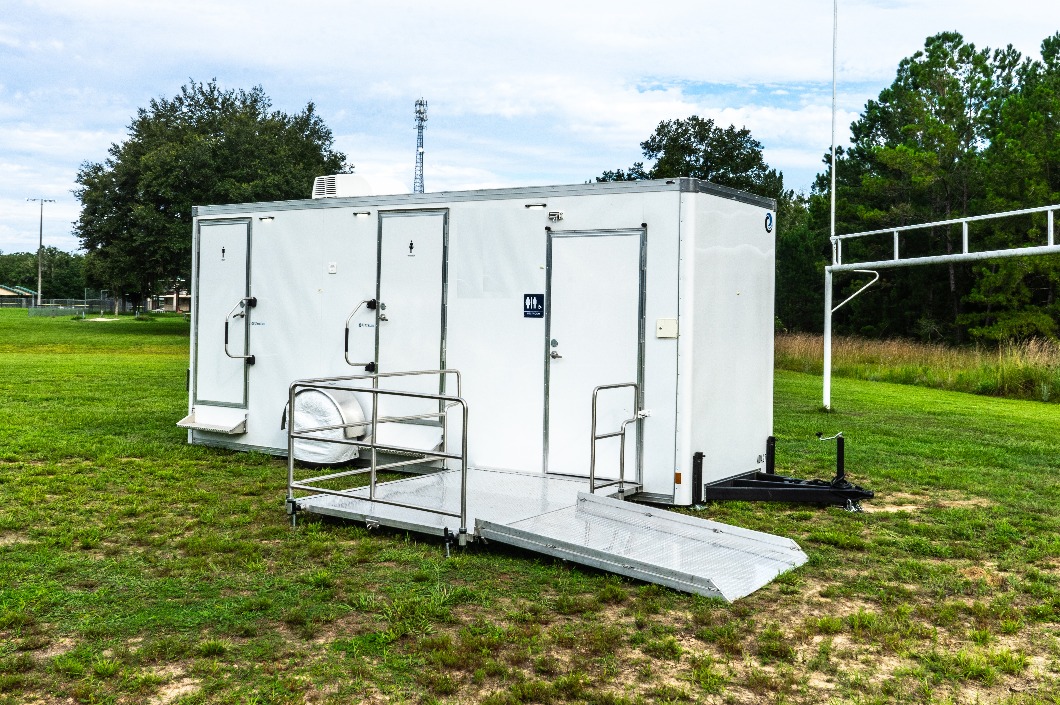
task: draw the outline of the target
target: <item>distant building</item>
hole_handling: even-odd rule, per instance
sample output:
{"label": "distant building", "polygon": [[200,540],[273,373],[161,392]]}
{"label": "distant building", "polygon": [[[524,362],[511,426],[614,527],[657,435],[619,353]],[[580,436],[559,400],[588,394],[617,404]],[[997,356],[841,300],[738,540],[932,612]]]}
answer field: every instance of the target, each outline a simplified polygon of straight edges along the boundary
{"label": "distant building", "polygon": [[8,285],[0,285],[0,306],[14,307],[25,307],[32,306],[38,293],[25,287]]}
{"label": "distant building", "polygon": [[182,289],[178,291],[170,291],[165,294],[152,297],[152,308],[157,311],[174,312],[190,312],[191,308],[191,297],[188,291]]}

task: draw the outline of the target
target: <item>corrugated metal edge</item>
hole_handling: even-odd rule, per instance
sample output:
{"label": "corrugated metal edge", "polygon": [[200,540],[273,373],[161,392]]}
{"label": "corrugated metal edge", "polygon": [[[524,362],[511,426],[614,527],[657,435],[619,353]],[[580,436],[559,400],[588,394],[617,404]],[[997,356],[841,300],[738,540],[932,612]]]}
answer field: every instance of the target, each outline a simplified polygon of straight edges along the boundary
{"label": "corrugated metal edge", "polygon": [[[369,511],[358,511],[351,508],[343,508],[313,503],[316,496],[301,497],[295,500],[300,510],[309,513],[329,516],[337,518],[364,522],[370,525],[374,524],[407,531],[430,535],[444,536],[444,527],[433,526],[427,523],[418,523],[411,521],[405,521],[390,517],[374,515]],[[361,500],[353,498],[341,498],[348,499],[352,502],[362,502],[371,506],[371,501],[367,499]],[[454,520],[456,525],[450,531],[454,534],[459,524],[459,520]],[[416,512],[432,517],[439,516],[428,512]],[[333,498],[329,494],[319,496]]]}
{"label": "corrugated metal edge", "polygon": [[655,518],[699,529],[706,528],[769,545],[774,548],[787,549],[802,556],[802,562],[795,562],[795,566],[802,565],[807,558],[798,543],[789,538],[723,523],[708,519],[695,517],[664,509],[659,509],[589,493],[582,492],[578,493],[578,506],[584,508],[594,503],[631,514],[637,514],[646,518]]}
{"label": "corrugated metal edge", "polygon": [[421,206],[467,201],[500,200],[523,198],[547,198],[551,196],[573,196],[612,193],[658,192],[665,191],[703,193],[775,210],[775,200],[701,180],[688,177],[676,179],[633,181],[473,190],[410,194],[308,199],[234,204],[193,206],[192,217],[224,215],[269,211],[304,210],[321,208]]}
{"label": "corrugated metal edge", "polygon": [[632,559],[612,560],[611,555],[576,544],[542,536],[538,534],[485,520],[477,520],[475,527],[476,535],[548,555],[649,582],[655,583],[683,591],[723,599],[729,603],[743,595],[727,596],[711,580],[683,572],[664,569]]}

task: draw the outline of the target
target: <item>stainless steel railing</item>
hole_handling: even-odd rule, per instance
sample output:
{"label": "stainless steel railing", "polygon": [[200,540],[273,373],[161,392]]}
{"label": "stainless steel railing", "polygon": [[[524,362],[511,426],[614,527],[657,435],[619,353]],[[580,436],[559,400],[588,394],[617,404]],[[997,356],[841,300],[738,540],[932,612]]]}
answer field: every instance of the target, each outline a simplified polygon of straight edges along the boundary
{"label": "stainless steel railing", "polygon": [[[592,400],[591,445],[590,468],[589,475],[590,493],[595,493],[596,489],[615,485],[619,485],[620,489],[624,489],[626,484],[625,475],[625,451],[626,431],[628,426],[649,415],[646,410],[638,410],[633,417],[623,421],[619,431],[601,434],[597,434],[597,424],[598,410],[597,401],[599,392],[605,390],[624,388],[628,387],[633,389],[634,395],[633,409],[638,409],[640,402],[640,392],[638,383],[620,383],[618,384],[601,385],[594,388]],[[620,437],[619,460],[619,479],[612,481],[597,484],[595,479],[596,461],[596,441],[614,437]],[[640,486],[640,477],[630,485]]]}
{"label": "stainless steel railing", "polygon": [[[341,490],[319,487],[320,482],[369,473],[368,501],[458,518],[460,522],[458,537],[459,546],[467,542],[467,437],[468,407],[462,396],[462,384],[459,371],[450,369],[395,372],[300,380],[290,384],[288,404],[290,422],[286,424],[288,439],[288,479],[287,500],[289,508],[297,504],[295,492],[300,491],[366,500],[361,489]],[[434,460],[460,462],[461,475],[459,512],[450,511],[382,499],[377,496],[378,472]],[[295,429],[294,421],[295,395],[305,388],[366,394],[372,397],[371,420]],[[370,451],[370,467],[341,471],[295,481],[294,473],[295,455],[294,446],[296,439],[351,445]],[[440,450],[429,450],[378,443],[379,429],[382,424],[427,419],[440,418],[442,429]],[[442,380],[450,376],[456,379],[457,392],[455,396],[442,393],[425,393],[379,388],[379,379],[435,375]],[[438,411],[397,416],[379,416],[379,396],[419,399],[438,402]],[[448,413],[454,407],[460,407],[462,415],[460,453],[448,453]],[[364,440],[342,438],[324,438],[316,434],[333,430],[362,429],[370,424],[371,433],[364,436]],[[378,452],[412,456],[412,459],[379,464]],[[371,387],[354,386],[359,381],[371,381]]]}

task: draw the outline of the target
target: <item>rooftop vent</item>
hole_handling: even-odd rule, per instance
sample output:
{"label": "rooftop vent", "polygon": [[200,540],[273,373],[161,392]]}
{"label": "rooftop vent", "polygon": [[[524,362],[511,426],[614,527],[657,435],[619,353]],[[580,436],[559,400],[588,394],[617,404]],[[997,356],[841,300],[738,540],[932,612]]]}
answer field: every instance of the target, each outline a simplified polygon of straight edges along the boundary
{"label": "rooftop vent", "polygon": [[313,199],[337,197],[346,197],[374,195],[371,185],[364,177],[354,174],[337,174],[315,177],[312,194]]}

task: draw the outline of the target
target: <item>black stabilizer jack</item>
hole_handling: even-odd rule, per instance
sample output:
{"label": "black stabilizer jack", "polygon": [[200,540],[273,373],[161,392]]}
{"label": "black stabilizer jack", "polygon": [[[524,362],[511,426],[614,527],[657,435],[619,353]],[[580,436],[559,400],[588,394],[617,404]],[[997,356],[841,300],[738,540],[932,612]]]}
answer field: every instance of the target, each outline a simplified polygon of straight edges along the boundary
{"label": "black stabilizer jack", "polygon": [[764,472],[756,470],[705,486],[702,491],[705,500],[773,501],[841,506],[852,511],[860,511],[860,500],[874,498],[874,492],[851,483],[846,479],[845,466],[845,440],[841,433],[826,438],[818,432],[820,441],[837,441],[836,475],[830,482],[818,479],[804,480],[775,474],[775,438],[771,436],[767,439]]}

